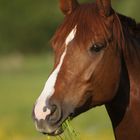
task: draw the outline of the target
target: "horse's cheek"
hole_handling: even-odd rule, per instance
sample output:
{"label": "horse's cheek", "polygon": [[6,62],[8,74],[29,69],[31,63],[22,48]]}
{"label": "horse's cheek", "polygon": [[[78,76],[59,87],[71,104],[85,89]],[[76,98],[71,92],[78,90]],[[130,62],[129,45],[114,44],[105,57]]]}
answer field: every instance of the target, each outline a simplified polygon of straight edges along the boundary
{"label": "horse's cheek", "polygon": [[121,67],[120,66],[120,60],[118,59],[115,60],[117,61],[113,61],[111,62],[110,60],[110,64],[108,66],[104,65],[105,66],[104,68],[102,64],[97,67],[94,73],[94,75],[95,75],[93,79],[92,86],[93,84],[93,100],[96,102],[102,102],[102,104],[103,104],[108,101],[112,99],[116,94],[117,89],[119,84],[120,76]]}

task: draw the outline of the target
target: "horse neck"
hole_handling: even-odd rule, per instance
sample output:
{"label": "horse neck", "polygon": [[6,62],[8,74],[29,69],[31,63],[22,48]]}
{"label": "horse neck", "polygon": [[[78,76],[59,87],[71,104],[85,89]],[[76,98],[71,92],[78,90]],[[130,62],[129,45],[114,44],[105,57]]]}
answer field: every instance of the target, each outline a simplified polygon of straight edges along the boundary
{"label": "horse neck", "polygon": [[106,105],[107,110],[109,115],[112,122],[113,127],[116,139],[119,140],[125,140],[123,139],[131,140],[136,139],[134,140],[139,140],[140,138],[140,120],[139,122],[140,114],[140,42],[137,37],[132,36],[128,29],[128,28],[124,23],[124,26],[122,26],[123,30],[123,35],[125,42],[121,49],[122,49],[122,69],[120,82],[119,86],[118,91],[115,98],[110,102]]}

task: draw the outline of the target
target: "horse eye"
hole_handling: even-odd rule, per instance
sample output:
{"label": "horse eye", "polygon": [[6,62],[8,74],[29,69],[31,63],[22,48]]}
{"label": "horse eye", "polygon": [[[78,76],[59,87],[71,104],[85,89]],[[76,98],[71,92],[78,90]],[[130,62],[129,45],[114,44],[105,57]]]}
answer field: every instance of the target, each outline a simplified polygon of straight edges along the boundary
{"label": "horse eye", "polygon": [[94,44],[90,49],[91,52],[100,52],[104,47],[104,45],[102,44]]}

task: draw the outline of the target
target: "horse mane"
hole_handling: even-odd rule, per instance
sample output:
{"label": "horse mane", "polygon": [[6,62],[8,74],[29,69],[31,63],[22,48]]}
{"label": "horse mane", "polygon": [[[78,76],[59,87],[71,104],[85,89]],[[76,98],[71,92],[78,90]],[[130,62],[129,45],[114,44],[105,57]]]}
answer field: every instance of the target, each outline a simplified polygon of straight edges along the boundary
{"label": "horse mane", "polygon": [[[134,81],[139,84],[139,79],[140,77],[138,73],[139,73],[140,69],[140,23],[138,23],[133,19],[123,15],[119,14],[118,15],[118,16],[122,25],[122,28],[124,35],[125,43],[127,44],[124,44],[123,49],[123,56],[124,56],[128,71],[129,75],[131,75],[131,79],[132,77]],[[124,41],[124,40],[122,41],[123,43]]]}
{"label": "horse mane", "polygon": [[129,17],[119,14],[118,15],[118,16],[120,20],[122,25],[125,29],[127,32],[128,33],[131,35],[133,36],[131,37],[134,37],[138,39],[140,39],[140,23],[138,23],[133,19]]}

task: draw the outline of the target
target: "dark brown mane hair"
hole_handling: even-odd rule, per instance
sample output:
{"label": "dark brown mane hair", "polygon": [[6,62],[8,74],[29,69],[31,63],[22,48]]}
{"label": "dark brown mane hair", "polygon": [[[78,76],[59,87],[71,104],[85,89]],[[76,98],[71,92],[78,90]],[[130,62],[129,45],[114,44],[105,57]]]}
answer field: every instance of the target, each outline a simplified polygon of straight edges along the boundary
{"label": "dark brown mane hair", "polygon": [[[123,27],[124,29],[125,27],[125,31],[126,29],[129,34],[130,32],[130,36],[131,35],[136,38],[138,38],[136,39],[140,39],[140,23],[135,23],[137,22],[133,19],[129,17],[119,14],[118,15],[120,20]],[[139,41],[140,41],[140,40],[137,40]]]}

